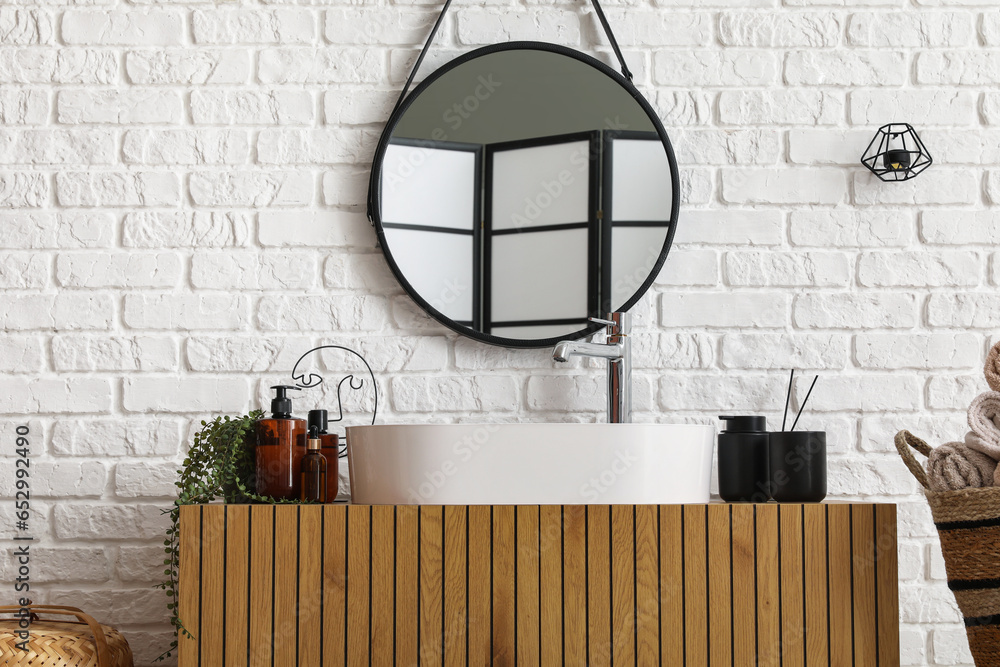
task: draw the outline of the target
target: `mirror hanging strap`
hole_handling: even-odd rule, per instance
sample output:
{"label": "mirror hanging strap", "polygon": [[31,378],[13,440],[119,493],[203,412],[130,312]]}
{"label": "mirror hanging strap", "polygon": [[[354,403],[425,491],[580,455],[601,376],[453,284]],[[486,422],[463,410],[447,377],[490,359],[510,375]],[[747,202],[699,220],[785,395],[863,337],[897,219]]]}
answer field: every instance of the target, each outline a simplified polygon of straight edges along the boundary
{"label": "mirror hanging strap", "polygon": [[[442,10],[434,24],[428,38],[412,68],[396,102],[393,109],[393,114],[397,111],[408,91],[421,65],[423,60],[431,45],[450,5],[452,0],[445,0]],[[603,10],[598,0],[591,0],[597,16],[610,43],[614,53],[621,67],[622,74],[630,83],[633,79],[633,75],[626,63],[624,57]]]}
{"label": "mirror hanging strap", "polygon": [[[432,43],[448,9],[452,0],[445,0],[443,7],[432,28],[430,33],[409,74],[394,105],[390,118],[394,117],[407,94],[418,71]],[[621,68],[622,74],[630,83],[633,79],[633,75],[626,63],[621,50],[600,4],[599,0],[591,0],[597,16],[610,43]],[[374,226],[373,212],[374,208],[374,199],[377,188],[377,181],[374,168],[369,183],[367,202],[367,216],[370,223]]]}
{"label": "mirror hanging strap", "polygon": [[608,21],[598,0],[592,0],[595,12],[599,20],[612,47],[614,53],[620,64],[623,76],[631,83],[633,79],[633,74],[627,66],[626,62]]}

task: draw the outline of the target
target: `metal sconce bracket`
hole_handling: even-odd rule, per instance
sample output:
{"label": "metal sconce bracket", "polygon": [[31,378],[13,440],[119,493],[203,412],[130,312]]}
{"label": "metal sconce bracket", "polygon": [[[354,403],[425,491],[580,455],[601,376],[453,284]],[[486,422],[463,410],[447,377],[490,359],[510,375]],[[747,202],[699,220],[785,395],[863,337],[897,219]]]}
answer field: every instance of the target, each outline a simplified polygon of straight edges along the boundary
{"label": "metal sconce bracket", "polygon": [[862,157],[861,162],[882,181],[893,182],[912,179],[931,165],[934,161],[928,151],[912,126],[906,123],[892,123],[880,127]]}

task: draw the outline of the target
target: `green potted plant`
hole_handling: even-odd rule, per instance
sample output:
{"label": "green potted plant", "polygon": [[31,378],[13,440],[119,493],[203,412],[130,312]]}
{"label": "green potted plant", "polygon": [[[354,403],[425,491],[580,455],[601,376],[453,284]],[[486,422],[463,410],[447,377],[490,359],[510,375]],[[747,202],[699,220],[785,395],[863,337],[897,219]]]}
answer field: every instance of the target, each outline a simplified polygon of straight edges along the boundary
{"label": "green potted plant", "polygon": [[[191,636],[178,614],[179,518],[181,505],[209,503],[220,499],[227,503],[265,503],[288,502],[258,495],[254,491],[255,459],[255,424],[263,415],[263,411],[257,410],[236,418],[218,417],[209,422],[202,421],[200,431],[195,434],[193,443],[178,471],[178,496],[169,512],[171,520],[164,541],[164,581],[156,586],[166,591],[172,624],[178,633]],[[168,649],[157,660],[162,660],[172,655],[178,644],[176,637]]]}

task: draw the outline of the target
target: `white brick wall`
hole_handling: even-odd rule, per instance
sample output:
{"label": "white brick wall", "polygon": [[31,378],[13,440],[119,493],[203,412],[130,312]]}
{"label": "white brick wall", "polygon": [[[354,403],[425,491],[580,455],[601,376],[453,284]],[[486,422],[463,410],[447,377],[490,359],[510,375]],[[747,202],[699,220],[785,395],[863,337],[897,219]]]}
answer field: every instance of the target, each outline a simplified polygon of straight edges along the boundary
{"label": "white brick wall", "polygon": [[[281,2],[170,0],[11,0],[0,6],[0,432],[0,456],[10,456],[15,424],[29,423],[35,458],[36,600],[78,604],[124,627],[144,665],[169,641],[162,595],[148,587],[161,576],[159,541],[176,463],[198,422],[207,414],[256,408],[304,350],[323,341],[361,348],[379,374],[384,421],[591,420],[603,418],[603,372],[599,363],[553,364],[545,351],[506,351],[457,338],[421,313],[393,282],[362,213],[369,159],[395,95],[438,8],[421,0]],[[778,422],[787,366],[806,370],[795,390],[799,401],[813,370],[822,374],[803,423],[830,432],[831,488],[836,496],[899,502],[903,664],[970,663],[926,507],[892,450],[891,435],[905,426],[935,442],[962,436],[965,404],[985,386],[977,370],[1000,325],[1000,214],[1000,15],[993,0],[609,0],[608,13],[640,85],[665,121],[682,164],[684,205],[673,258],[636,310],[636,419],[711,422],[720,411],[761,411]],[[543,39],[609,54],[588,4],[464,0],[453,7],[427,63],[434,66],[473,46],[508,39]],[[915,124],[938,163],[910,184],[882,185],[856,163],[876,126],[893,120]],[[296,405],[302,413],[329,395],[306,392]]]}

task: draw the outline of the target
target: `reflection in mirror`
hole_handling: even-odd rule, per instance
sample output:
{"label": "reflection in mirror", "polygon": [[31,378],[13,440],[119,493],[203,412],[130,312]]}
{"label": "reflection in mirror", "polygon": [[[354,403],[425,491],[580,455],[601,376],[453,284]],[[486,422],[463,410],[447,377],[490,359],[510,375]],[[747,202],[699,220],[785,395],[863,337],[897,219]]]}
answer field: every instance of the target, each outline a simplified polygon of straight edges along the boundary
{"label": "reflection in mirror", "polygon": [[668,250],[676,215],[676,169],[662,128],[635,89],[598,62],[570,50],[544,47],[493,50],[460,59],[432,76],[407,98],[389,125],[390,136],[381,155],[379,200],[376,217],[384,252],[404,287],[431,313],[452,327],[489,342],[522,346],[545,345],[558,338],[582,335],[588,330],[587,318],[630,306],[651,283]]}
{"label": "reflection in mirror", "polygon": [[391,247],[396,264],[417,293],[425,295],[433,308],[456,324],[477,329],[481,326],[479,294],[480,202],[482,149],[476,145],[442,142],[428,146],[412,140],[394,140],[387,149],[383,165],[385,175],[382,184],[382,223],[386,247]]}

